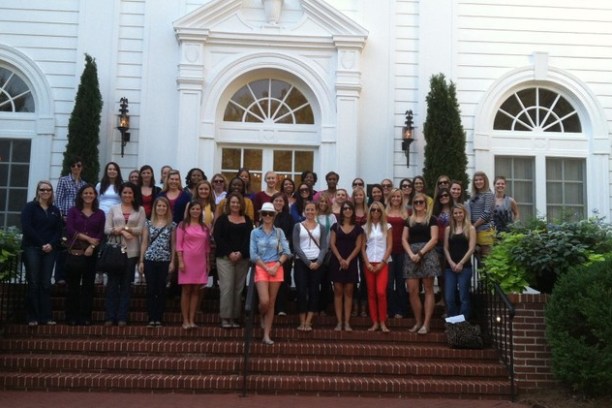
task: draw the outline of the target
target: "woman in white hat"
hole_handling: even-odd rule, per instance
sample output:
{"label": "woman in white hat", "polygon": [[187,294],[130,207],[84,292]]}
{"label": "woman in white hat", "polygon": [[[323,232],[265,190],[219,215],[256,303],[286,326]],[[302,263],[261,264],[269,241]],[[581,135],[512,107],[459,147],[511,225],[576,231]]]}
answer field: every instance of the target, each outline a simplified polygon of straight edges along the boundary
{"label": "woman in white hat", "polygon": [[284,279],[283,263],[291,257],[288,242],[283,231],[279,228],[274,227],[274,221],[276,214],[273,203],[264,203],[259,211],[260,219],[259,227],[251,231],[250,244],[250,257],[255,266],[255,283],[259,298],[259,310],[261,318],[262,327],[264,331],[262,340],[264,344],[270,345],[274,343],[270,337],[274,316],[274,305],[279,288]]}

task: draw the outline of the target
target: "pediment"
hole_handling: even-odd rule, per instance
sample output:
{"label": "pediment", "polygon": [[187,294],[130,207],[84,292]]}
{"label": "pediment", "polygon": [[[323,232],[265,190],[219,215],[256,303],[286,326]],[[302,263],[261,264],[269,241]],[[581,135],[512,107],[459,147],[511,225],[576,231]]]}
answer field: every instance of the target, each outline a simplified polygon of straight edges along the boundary
{"label": "pediment", "polygon": [[179,41],[189,40],[194,41],[229,43],[237,41],[242,43],[251,41],[256,42],[264,38],[270,42],[289,42],[297,46],[302,42],[307,43],[320,42],[336,43],[339,39],[344,43],[348,42],[360,47],[364,45],[369,32],[359,24],[323,0],[284,0],[278,23],[272,24],[267,22],[262,0],[212,0],[173,23]]}

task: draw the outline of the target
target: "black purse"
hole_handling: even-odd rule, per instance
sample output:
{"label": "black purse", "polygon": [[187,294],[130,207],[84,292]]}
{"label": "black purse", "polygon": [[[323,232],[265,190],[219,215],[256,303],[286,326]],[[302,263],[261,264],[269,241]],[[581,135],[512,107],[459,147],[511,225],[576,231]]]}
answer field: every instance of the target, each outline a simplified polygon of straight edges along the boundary
{"label": "black purse", "polygon": [[116,237],[111,237],[102,244],[98,253],[98,257],[96,265],[96,272],[105,272],[111,274],[122,274],[126,271],[128,260],[126,248],[121,242],[120,237],[118,243]]}

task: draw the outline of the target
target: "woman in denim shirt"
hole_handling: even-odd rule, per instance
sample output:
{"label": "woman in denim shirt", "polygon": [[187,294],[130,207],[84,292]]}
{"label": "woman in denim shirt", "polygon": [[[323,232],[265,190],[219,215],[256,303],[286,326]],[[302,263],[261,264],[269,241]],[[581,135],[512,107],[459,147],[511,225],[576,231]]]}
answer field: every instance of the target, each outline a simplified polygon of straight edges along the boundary
{"label": "woman in denim shirt", "polygon": [[274,221],[276,214],[273,203],[263,203],[260,212],[260,226],[251,232],[250,243],[250,257],[255,266],[255,283],[259,299],[259,309],[263,331],[263,343],[269,345],[274,343],[270,338],[274,315],[274,305],[279,288],[284,279],[283,263],[291,257],[288,242],[283,231],[279,228],[274,227]]}

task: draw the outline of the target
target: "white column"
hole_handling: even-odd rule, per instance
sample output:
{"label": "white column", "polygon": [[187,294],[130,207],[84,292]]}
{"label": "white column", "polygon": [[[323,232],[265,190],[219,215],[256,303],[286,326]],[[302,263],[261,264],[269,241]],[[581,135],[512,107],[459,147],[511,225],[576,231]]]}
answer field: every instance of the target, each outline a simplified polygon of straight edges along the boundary
{"label": "white column", "polygon": [[335,168],[329,170],[334,170],[341,175],[340,186],[345,188],[349,187],[347,183],[355,177],[357,172],[357,163],[360,143],[359,114],[359,106],[361,87],[361,72],[360,68],[361,46],[350,39],[335,37],[334,40],[338,49],[336,79],[336,106],[337,112]]}
{"label": "white column", "polygon": [[196,42],[182,42],[181,47],[181,62],[179,66],[179,73],[177,82],[179,94],[178,109],[177,144],[176,158],[175,162],[178,168],[183,172],[194,166],[198,161],[201,109],[204,81],[203,44]]}

